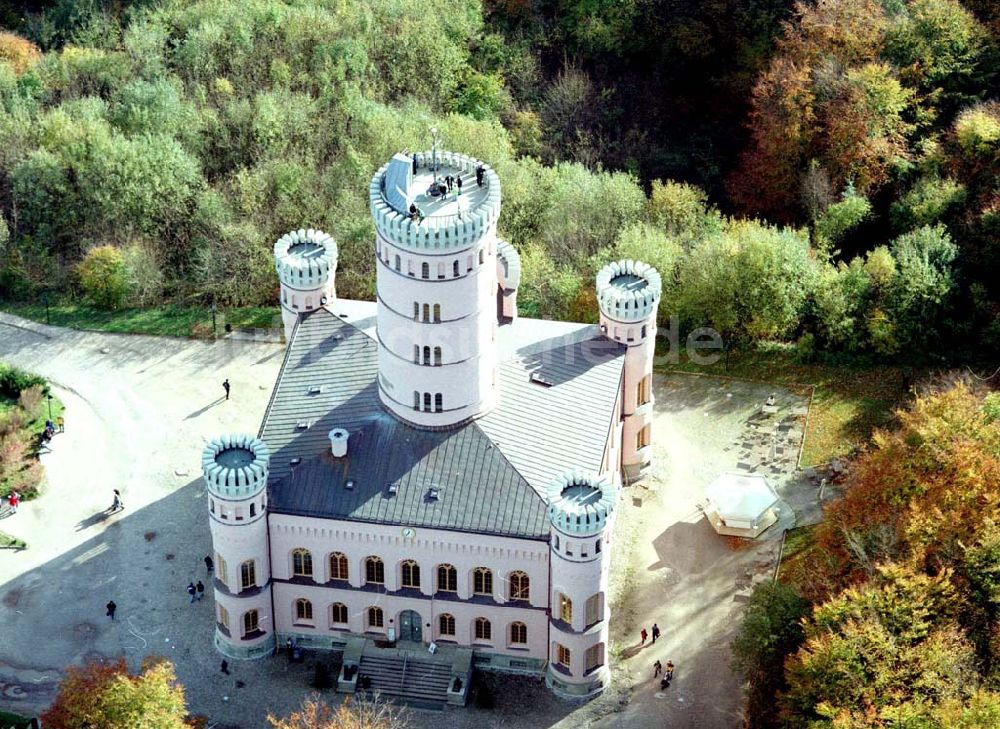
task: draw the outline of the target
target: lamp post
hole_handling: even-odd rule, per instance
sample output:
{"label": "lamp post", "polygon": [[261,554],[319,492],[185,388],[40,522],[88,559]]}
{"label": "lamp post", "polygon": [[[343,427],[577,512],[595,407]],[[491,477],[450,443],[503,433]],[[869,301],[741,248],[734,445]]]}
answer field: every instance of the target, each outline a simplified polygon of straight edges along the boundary
{"label": "lamp post", "polygon": [[52,398],[51,394],[47,394],[48,416],[48,420],[52,422]]}
{"label": "lamp post", "polygon": [[436,179],[439,167],[438,164],[438,152],[439,132],[437,127],[431,127],[430,131],[432,142],[432,167],[435,180]]}

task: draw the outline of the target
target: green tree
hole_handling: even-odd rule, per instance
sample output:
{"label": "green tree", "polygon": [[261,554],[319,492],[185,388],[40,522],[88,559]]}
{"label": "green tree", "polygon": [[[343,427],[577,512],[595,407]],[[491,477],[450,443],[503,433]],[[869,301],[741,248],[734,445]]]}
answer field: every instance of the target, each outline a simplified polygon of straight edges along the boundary
{"label": "green tree", "polygon": [[743,675],[747,683],[747,718],[753,726],[765,726],[774,719],[774,694],[784,688],[784,664],[786,657],[795,652],[804,639],[802,620],[807,614],[809,603],[793,588],[778,581],[759,584],[753,591],[738,632],[731,645],[735,666]]}
{"label": "green tree", "polygon": [[89,251],[77,267],[80,283],[88,299],[96,306],[107,309],[117,309],[124,303],[129,292],[128,287],[129,275],[122,252],[113,245],[97,246]]}

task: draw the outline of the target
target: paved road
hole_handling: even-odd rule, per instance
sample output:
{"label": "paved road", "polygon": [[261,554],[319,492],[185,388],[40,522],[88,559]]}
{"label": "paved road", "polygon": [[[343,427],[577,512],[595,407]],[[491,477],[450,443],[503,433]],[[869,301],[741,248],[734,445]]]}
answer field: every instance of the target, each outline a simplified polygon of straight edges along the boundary
{"label": "paved road", "polygon": [[[42,498],[23,504],[18,513],[0,523],[0,528],[29,542],[29,550],[0,553],[0,707],[35,709],[48,703],[62,666],[91,657],[127,655],[135,664],[143,654],[159,653],[175,659],[191,705],[203,711],[227,705],[230,684],[216,679],[218,660],[211,648],[212,612],[211,598],[191,607],[183,590],[190,578],[204,577],[203,557],[210,549],[203,490],[198,478],[200,449],[205,439],[220,432],[257,429],[279,367],[283,350],[280,345],[223,341],[214,342],[81,332],[42,326],[0,314],[0,358],[50,378],[66,405],[66,432],[53,438],[51,452],[41,456],[50,482]],[[122,491],[126,510],[114,516],[106,514],[115,487]],[[102,607],[111,598],[119,605],[119,620],[111,625]],[[221,381],[230,378],[233,399],[224,402]]]}

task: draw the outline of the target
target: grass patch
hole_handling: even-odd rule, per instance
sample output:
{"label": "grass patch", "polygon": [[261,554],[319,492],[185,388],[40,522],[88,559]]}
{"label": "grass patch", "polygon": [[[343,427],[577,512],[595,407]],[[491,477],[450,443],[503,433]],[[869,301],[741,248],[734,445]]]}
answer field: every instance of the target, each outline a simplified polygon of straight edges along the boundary
{"label": "grass patch", "polygon": [[[108,311],[85,305],[60,302],[48,306],[48,323],[55,326],[94,331],[187,337],[212,338],[212,312],[206,307],[191,307],[170,305],[148,308],[132,308]],[[282,326],[279,309],[275,307],[219,308],[216,315],[216,327],[219,335],[223,334],[227,323],[234,328],[259,328],[278,329]],[[46,306],[42,303],[22,303],[2,302],[0,310],[41,323],[46,323]]]}
{"label": "grass patch", "polygon": [[[27,544],[25,541],[8,534],[4,532],[0,532],[0,549],[14,549],[19,550],[27,548]],[[9,725],[2,723],[2,722],[5,717],[1,711],[0,713],[0,726],[5,728]]]}
{"label": "grass patch", "polygon": [[724,359],[712,365],[696,365],[683,358],[680,363],[660,367],[662,371],[680,371],[774,383],[787,387],[806,385],[814,390],[805,436],[801,463],[802,467],[823,464],[834,458],[847,456],[868,441],[874,429],[891,424],[896,409],[904,403],[910,383],[926,372],[911,367],[876,365],[805,363],[799,361],[789,346],[763,346],[754,350],[732,352],[727,367]]}

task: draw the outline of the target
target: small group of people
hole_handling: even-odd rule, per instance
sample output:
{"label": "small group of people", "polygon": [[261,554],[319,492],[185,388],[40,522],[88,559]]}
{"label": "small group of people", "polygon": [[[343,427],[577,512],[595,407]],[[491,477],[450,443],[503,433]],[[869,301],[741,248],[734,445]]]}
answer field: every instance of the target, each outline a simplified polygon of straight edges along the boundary
{"label": "small group of people", "polygon": [[663,689],[668,688],[674,676],[675,667],[672,661],[668,660],[665,669],[659,660],[656,660],[653,665],[654,669],[654,679],[660,676],[660,688]]}
{"label": "small group of people", "polygon": [[412,202],[409,207],[409,216],[411,220],[419,224],[425,217],[418,207]]}
{"label": "small group of people", "polygon": [[[660,636],[661,632],[657,624],[653,623],[651,630],[652,639],[651,643],[655,643]],[[640,645],[644,645],[650,634],[648,633],[645,627],[643,627],[640,632],[641,641]]]}
{"label": "small group of people", "polygon": [[203,583],[199,580],[196,585],[194,582],[190,582],[186,589],[187,592],[190,597],[190,604],[191,604],[202,599],[204,595],[205,587]]}
{"label": "small group of people", "polygon": [[457,190],[457,194],[461,196],[463,183],[461,175],[449,175],[442,178],[436,178],[430,185],[427,192],[430,196],[444,198],[454,190]]}
{"label": "small group of people", "polygon": [[65,422],[63,416],[57,417],[55,423],[50,419],[46,420],[45,427],[41,437],[43,442],[47,442],[50,441],[56,432],[65,432]]}

